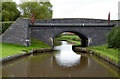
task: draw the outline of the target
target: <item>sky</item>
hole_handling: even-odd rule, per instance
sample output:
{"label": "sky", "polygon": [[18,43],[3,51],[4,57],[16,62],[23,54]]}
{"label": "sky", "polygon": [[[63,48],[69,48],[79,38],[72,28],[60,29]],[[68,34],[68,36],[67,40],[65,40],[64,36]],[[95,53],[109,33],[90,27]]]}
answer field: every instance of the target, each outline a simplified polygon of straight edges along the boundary
{"label": "sky", "polygon": [[[102,19],[108,19],[108,13],[110,12],[111,21],[112,20],[118,20],[118,3],[120,0],[50,0],[50,1],[53,6],[52,11],[53,9],[53,18],[87,18]],[[15,1],[18,5],[20,2],[20,0],[12,0]]]}

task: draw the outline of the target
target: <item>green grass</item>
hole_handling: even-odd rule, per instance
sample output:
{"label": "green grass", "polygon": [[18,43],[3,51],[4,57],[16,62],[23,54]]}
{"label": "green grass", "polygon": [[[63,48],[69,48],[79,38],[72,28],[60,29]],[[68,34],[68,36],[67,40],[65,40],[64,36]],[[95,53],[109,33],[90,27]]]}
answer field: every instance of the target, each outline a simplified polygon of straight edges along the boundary
{"label": "green grass", "polygon": [[120,51],[118,49],[108,48],[107,45],[103,45],[101,46],[91,47],[87,47],[87,49],[95,51],[95,53],[99,54],[104,57],[108,57],[114,61],[118,63],[118,62],[120,58],[119,59]]}
{"label": "green grass", "polygon": [[81,45],[81,41],[76,41],[71,39],[63,38],[56,38],[58,42],[58,40],[64,40],[74,43]]}
{"label": "green grass", "polygon": [[13,23],[15,21],[2,21],[4,22],[0,22],[1,23]]}
{"label": "green grass", "polygon": [[75,38],[79,38],[79,36],[75,35],[61,35],[61,37],[66,37]]}
{"label": "green grass", "polygon": [[71,39],[63,39],[66,40],[77,44],[81,44],[81,41],[75,41]]}
{"label": "green grass", "polygon": [[[50,46],[38,40],[34,39],[31,40],[31,45],[28,47],[22,45],[12,44],[6,43],[2,43],[2,57],[0,57],[1,58],[14,55],[17,54],[22,53],[26,51],[28,51],[29,52],[31,50],[35,49],[48,48],[52,48]],[[25,51],[23,51],[24,49]]]}
{"label": "green grass", "polygon": [[80,40],[79,36],[75,35],[61,35],[55,39],[60,40],[66,40],[80,45],[81,44],[81,40]]}

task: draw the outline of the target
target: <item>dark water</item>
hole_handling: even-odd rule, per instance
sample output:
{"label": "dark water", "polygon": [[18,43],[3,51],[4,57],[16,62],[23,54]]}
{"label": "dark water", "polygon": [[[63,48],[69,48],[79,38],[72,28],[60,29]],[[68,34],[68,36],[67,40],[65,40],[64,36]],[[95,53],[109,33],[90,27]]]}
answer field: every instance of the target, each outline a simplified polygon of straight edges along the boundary
{"label": "dark water", "polygon": [[67,43],[68,42],[62,41],[62,45],[58,46],[57,45],[54,49],[56,50],[53,52],[44,53],[40,54],[36,54],[23,58],[20,59],[13,62],[8,63],[3,65],[2,72],[2,76],[5,77],[116,77],[120,74],[118,74],[118,69],[111,65],[96,57],[89,54],[85,54],[79,53],[81,52],[75,53],[72,49],[72,45]]}

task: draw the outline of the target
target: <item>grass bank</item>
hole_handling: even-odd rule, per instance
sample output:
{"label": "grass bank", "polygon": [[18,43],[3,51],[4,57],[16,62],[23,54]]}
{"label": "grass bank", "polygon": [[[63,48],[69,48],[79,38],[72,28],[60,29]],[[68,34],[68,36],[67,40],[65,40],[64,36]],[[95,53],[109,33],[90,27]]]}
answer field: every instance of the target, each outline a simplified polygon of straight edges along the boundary
{"label": "grass bank", "polygon": [[79,38],[79,36],[75,35],[61,35],[61,37],[65,37],[74,38]]}
{"label": "grass bank", "polygon": [[116,63],[120,62],[120,55],[119,57],[120,53],[119,49],[108,48],[108,46],[106,45],[102,45],[100,46],[91,47],[87,47],[85,48],[93,51],[94,51],[94,53],[98,54],[105,58],[110,58],[108,59]]}
{"label": "grass bank", "polygon": [[84,51],[89,53],[93,53],[99,57],[117,66],[119,66],[120,64],[120,53],[119,49],[108,48],[108,46],[106,45],[100,45],[102,46],[88,47],[75,47],[74,51],[75,49],[75,51],[79,51],[83,52],[81,51],[85,52]]}
{"label": "grass bank", "polygon": [[22,45],[12,44],[5,43],[1,43],[2,45],[2,56],[0,58],[1,58],[14,55],[25,52],[29,52],[31,50],[36,49],[49,48],[53,48],[48,45],[40,41],[35,39],[31,39],[31,45],[28,47]]}
{"label": "grass bank", "polygon": [[77,44],[81,45],[81,39],[76,35],[61,35],[57,37],[56,36],[55,41],[61,40],[65,40],[71,42],[75,44]]}

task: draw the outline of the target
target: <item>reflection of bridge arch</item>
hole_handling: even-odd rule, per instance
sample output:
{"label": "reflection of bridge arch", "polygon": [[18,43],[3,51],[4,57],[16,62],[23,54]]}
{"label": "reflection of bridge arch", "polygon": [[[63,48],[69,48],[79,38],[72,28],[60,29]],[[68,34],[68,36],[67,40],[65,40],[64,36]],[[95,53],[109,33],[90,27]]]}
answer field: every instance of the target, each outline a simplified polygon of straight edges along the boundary
{"label": "reflection of bridge arch", "polygon": [[68,67],[63,67],[58,64],[56,60],[56,58],[57,57],[53,56],[53,66],[57,68],[58,69],[60,69],[65,68],[69,70],[69,68],[73,69],[71,68],[76,69],[83,69],[88,66],[88,58],[85,56],[81,56],[80,62],[74,66],[70,67],[66,68]]}
{"label": "reflection of bridge arch", "polygon": [[87,47],[88,45],[88,37],[87,37],[83,34],[79,32],[71,31],[61,31],[63,32],[59,32],[55,34],[54,33],[53,39],[60,34],[65,32],[69,32],[73,33],[78,36],[79,36],[79,37],[81,40],[81,46],[83,47]]}

